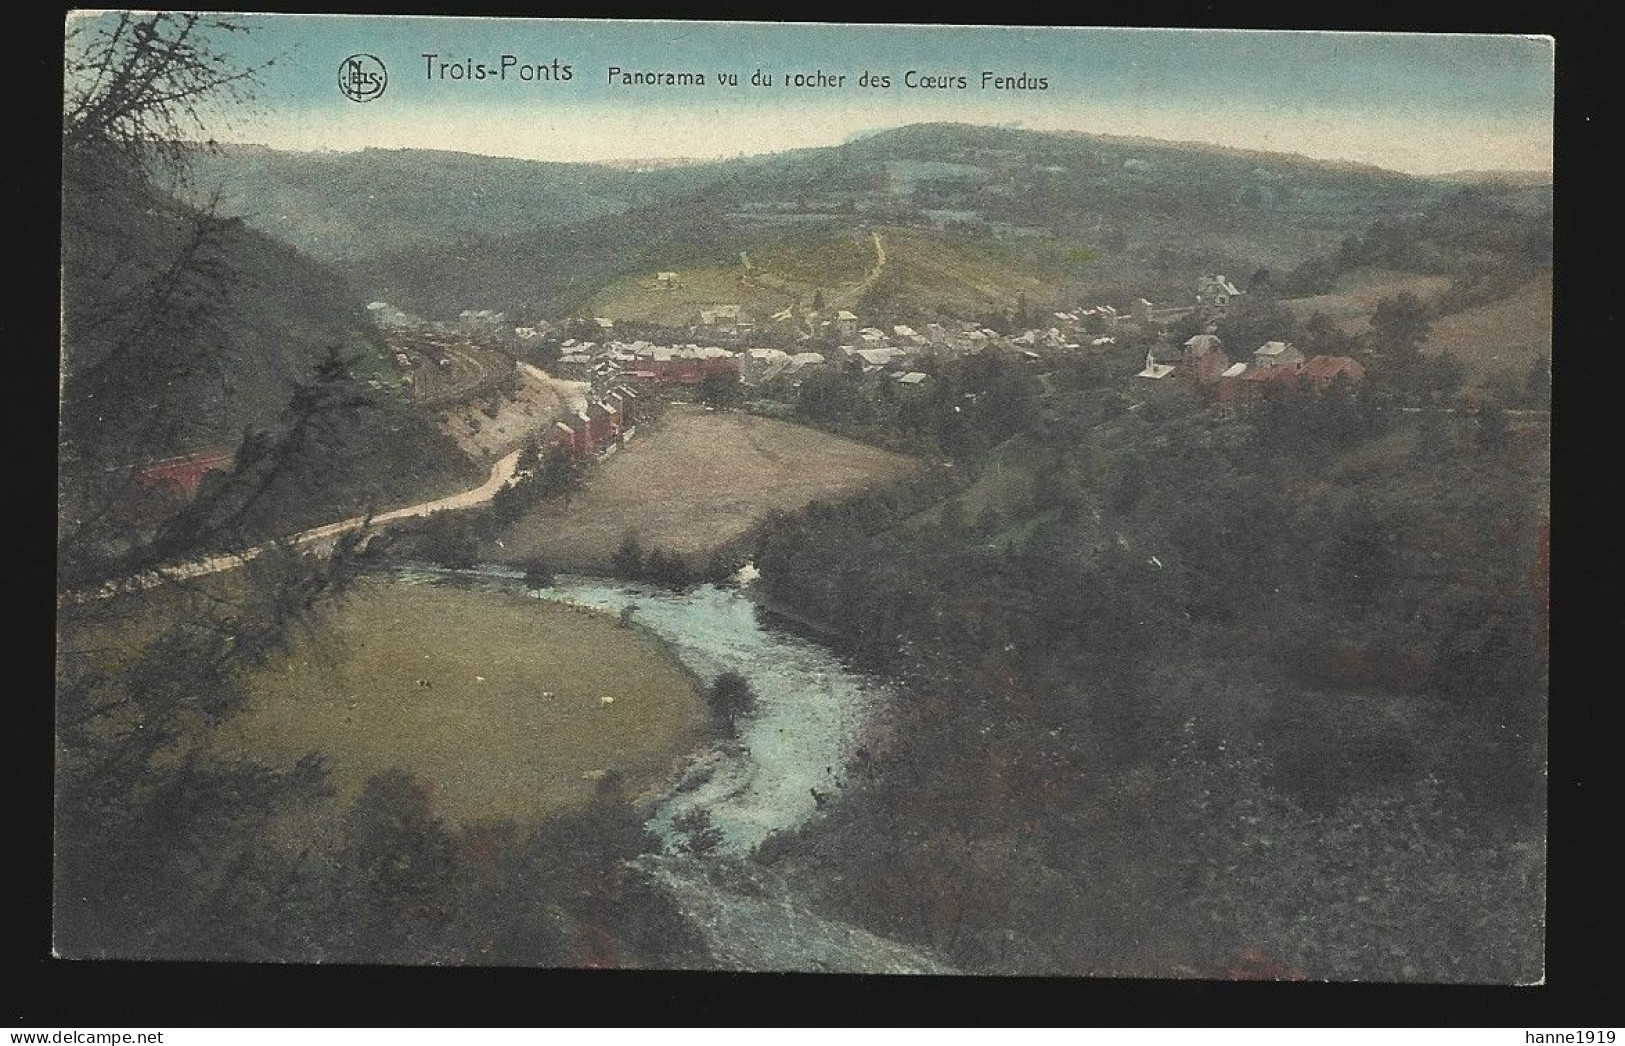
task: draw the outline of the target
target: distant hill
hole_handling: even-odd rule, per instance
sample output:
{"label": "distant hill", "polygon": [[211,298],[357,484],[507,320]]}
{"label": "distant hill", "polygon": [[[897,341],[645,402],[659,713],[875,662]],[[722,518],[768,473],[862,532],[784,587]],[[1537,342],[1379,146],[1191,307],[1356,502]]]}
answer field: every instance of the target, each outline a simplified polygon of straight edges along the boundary
{"label": "distant hill", "polygon": [[[623,166],[556,164],[432,152],[289,153],[234,147],[200,165],[200,183],[221,182],[248,222],[342,267],[359,292],[442,318],[475,306],[552,316],[587,309],[615,282],[682,267],[724,271],[738,265],[738,254],[795,237],[836,240],[885,227],[941,244],[945,257],[966,255],[1027,266],[1041,298],[1150,296],[1155,300],[1183,299],[1200,272],[1281,273],[1332,249],[1380,215],[1399,221],[1418,219],[1463,182],[1416,177],[1367,166],[1188,143],[952,124],[920,124],[866,135],[839,145],[709,163],[631,170]],[[900,300],[929,304],[932,290],[893,287]]]}
{"label": "distant hill", "polygon": [[285,152],[257,146],[228,145],[194,158],[193,173],[199,193],[222,190],[222,208],[324,262],[339,264],[413,248],[435,247],[498,235],[515,228],[535,229],[617,214],[688,191],[709,177],[692,164],[667,164],[651,170],[584,164],[548,163],[444,151],[370,148],[351,152]]}
{"label": "distant hill", "polygon": [[1552,186],[1552,173],[1539,171],[1473,170],[1466,170],[1447,173],[1435,176],[1436,180],[1486,186],[1498,185],[1503,186],[1547,187]]}
{"label": "distant hill", "polygon": [[1310,259],[1282,278],[1277,285],[1292,296],[1283,303],[1301,323],[1317,312],[1348,335],[1369,331],[1369,319],[1382,300],[1405,293],[1415,296],[1432,314],[1432,331],[1423,348],[1452,356],[1462,364],[1468,385],[1524,383],[1536,365],[1551,358],[1552,197],[1550,183],[1492,182],[1453,186],[1448,195],[1416,217],[1379,215],[1362,234],[1346,236],[1335,251]]}

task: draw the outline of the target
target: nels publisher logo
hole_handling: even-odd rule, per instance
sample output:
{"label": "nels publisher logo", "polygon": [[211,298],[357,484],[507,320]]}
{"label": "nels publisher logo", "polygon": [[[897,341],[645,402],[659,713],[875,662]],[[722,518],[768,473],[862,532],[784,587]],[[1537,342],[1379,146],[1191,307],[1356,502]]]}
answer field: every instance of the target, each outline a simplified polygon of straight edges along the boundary
{"label": "nels publisher logo", "polygon": [[387,70],[381,60],[369,54],[355,54],[345,59],[338,70],[338,87],[345,96],[358,103],[372,101],[383,94],[388,82]]}

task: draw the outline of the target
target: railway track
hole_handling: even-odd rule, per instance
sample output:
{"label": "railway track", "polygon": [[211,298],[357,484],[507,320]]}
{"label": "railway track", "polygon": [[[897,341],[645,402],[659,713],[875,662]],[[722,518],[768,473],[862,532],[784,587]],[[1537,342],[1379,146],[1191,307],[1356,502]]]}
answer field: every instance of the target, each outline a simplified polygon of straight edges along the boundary
{"label": "railway track", "polygon": [[[470,346],[438,346],[431,350],[417,350],[427,360],[433,351],[449,361],[449,386],[435,388],[425,393],[421,385],[415,387],[413,402],[420,407],[433,408],[448,406],[490,392],[513,375],[516,364],[514,359],[494,349]],[[425,369],[440,365],[426,362]]]}

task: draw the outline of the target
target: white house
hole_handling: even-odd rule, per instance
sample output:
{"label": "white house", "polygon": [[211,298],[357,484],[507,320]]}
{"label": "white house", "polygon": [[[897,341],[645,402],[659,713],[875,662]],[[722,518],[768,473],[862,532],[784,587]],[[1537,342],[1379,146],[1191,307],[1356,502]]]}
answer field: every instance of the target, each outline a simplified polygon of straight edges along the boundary
{"label": "white house", "polygon": [[1259,347],[1253,354],[1255,365],[1261,368],[1276,367],[1300,367],[1305,359],[1304,354],[1290,343],[1278,341],[1270,341]]}
{"label": "white house", "polygon": [[1244,293],[1223,275],[1206,275],[1199,278],[1197,286],[1197,302],[1201,305],[1221,307],[1226,306]]}
{"label": "white house", "polygon": [[1160,364],[1156,362],[1152,352],[1148,351],[1145,363],[1145,368],[1135,376],[1150,379],[1162,379],[1173,373],[1175,369],[1174,365]]}

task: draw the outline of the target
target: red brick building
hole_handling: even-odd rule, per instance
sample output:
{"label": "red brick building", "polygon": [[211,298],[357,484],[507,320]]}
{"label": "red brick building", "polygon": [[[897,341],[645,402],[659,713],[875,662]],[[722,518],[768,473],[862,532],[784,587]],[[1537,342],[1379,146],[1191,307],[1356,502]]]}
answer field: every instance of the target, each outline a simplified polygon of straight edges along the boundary
{"label": "red brick building", "polygon": [[1221,375],[1217,382],[1218,402],[1228,405],[1256,401],[1270,388],[1295,391],[1305,389],[1323,391],[1339,378],[1352,385],[1364,381],[1365,368],[1352,358],[1339,356],[1314,356],[1299,362],[1260,365],[1256,363],[1232,367]]}
{"label": "red brick building", "polygon": [[565,420],[555,421],[547,439],[547,447],[564,449],[573,456],[580,457],[598,453],[608,446],[620,443],[626,436],[632,424],[632,406],[637,394],[623,387],[610,390],[602,399],[587,402],[583,408],[570,414]]}
{"label": "red brick building", "polygon": [[732,357],[696,358],[684,357],[668,359],[640,360],[626,375],[629,379],[656,386],[679,385],[699,385],[709,378],[720,377],[738,380],[740,376],[739,360]]}
{"label": "red brick building", "polygon": [[563,421],[555,422],[548,445],[551,448],[560,448],[574,455],[576,447],[577,439],[575,430]]}
{"label": "red brick building", "polygon": [[1184,343],[1183,352],[1176,367],[1180,375],[1206,385],[1216,383],[1224,371],[1230,367],[1230,360],[1220,339],[1214,334],[1198,334]]}

